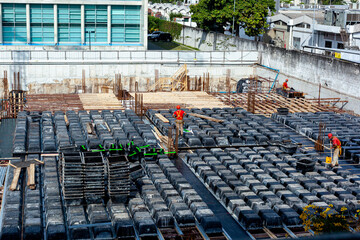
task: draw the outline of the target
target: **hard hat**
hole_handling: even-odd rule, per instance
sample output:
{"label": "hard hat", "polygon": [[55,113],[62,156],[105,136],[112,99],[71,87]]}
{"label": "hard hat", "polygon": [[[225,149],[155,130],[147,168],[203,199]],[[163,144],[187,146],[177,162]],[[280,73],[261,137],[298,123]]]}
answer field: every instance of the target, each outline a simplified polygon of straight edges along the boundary
{"label": "hard hat", "polygon": [[176,105],[178,106],[175,108],[180,109],[181,108],[180,105]]}
{"label": "hard hat", "polygon": [[328,135],[329,140],[332,136],[333,136],[330,132]]}
{"label": "hard hat", "polygon": [[288,79],[286,79],[286,82],[288,82]]}

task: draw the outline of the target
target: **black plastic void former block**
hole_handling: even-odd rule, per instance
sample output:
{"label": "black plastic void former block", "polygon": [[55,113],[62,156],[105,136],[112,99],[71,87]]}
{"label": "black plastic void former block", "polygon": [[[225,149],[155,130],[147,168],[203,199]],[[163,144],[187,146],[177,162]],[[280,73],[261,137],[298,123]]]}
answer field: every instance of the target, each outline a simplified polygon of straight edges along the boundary
{"label": "black plastic void former block", "polygon": [[259,210],[259,215],[261,218],[265,226],[266,226],[269,228],[277,228],[282,226],[282,224],[280,216],[273,211],[274,210],[268,209],[261,209],[263,210]]}
{"label": "black plastic void former block", "polygon": [[129,217],[128,219],[127,213],[125,217],[125,218],[121,220],[115,222],[115,231],[117,236],[120,237],[131,237],[135,236],[135,234],[132,221]]}
{"label": "black plastic void former block", "polygon": [[103,226],[99,227],[94,227],[93,230],[94,235],[95,239],[111,239],[113,238],[111,226]]}
{"label": "black plastic void former block", "polygon": [[7,225],[4,224],[2,227],[1,235],[1,239],[7,239],[20,240],[21,238],[21,231],[20,226],[19,224],[15,224]]}
{"label": "black plastic void former block", "polygon": [[208,207],[206,203],[204,202],[194,202],[190,205],[190,209],[193,213],[197,211],[197,210],[204,209],[208,209]]}
{"label": "black plastic void former block", "polygon": [[71,229],[70,234],[71,238],[74,239],[89,239],[90,237],[89,229],[85,227],[81,227],[77,228]]}
{"label": "black plastic void former block", "polygon": [[134,219],[135,225],[140,237],[148,235],[155,235],[157,232],[155,224],[153,220],[148,212],[136,212],[134,215]]}
{"label": "black plastic void former block", "polygon": [[201,217],[200,223],[202,227],[207,234],[217,233],[221,233],[222,231],[222,227],[221,223],[217,217],[215,216],[206,216],[202,218]]}
{"label": "black plastic void former block", "polygon": [[300,215],[292,209],[290,208],[288,209],[280,209],[279,214],[280,215],[282,220],[287,226],[292,227],[301,226],[302,224],[302,220],[300,219]]}
{"label": "black plastic void former block", "polygon": [[47,239],[52,240],[61,240],[66,238],[66,234],[65,227],[63,224],[59,225],[50,225],[50,224],[46,226]]}
{"label": "black plastic void former block", "polygon": [[42,237],[42,230],[41,219],[39,218],[27,218],[25,219],[24,234],[24,239],[30,239],[28,240],[35,239],[41,239]]}
{"label": "black plastic void former block", "polygon": [[168,211],[163,211],[161,212],[157,212],[155,213],[155,217],[156,225],[160,228],[169,228],[174,227],[174,219],[172,213]]}
{"label": "black plastic void former block", "polygon": [[243,206],[245,207],[237,207],[235,210],[235,214],[238,218],[241,224],[242,223],[245,228],[249,230],[252,229],[259,229],[263,226],[261,218],[249,207],[247,206]]}
{"label": "black plastic void former block", "polygon": [[176,212],[175,215],[176,220],[179,225],[179,226],[194,225],[195,223],[195,219],[191,211],[189,210],[180,210]]}

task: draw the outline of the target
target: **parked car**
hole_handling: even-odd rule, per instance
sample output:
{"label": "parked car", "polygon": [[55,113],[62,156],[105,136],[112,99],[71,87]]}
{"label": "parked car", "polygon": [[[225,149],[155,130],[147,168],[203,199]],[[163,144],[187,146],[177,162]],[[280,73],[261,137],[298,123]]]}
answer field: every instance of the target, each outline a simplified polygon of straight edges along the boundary
{"label": "parked car", "polygon": [[152,40],[156,42],[159,41],[163,41],[170,42],[172,41],[172,37],[170,33],[160,32],[162,33],[155,34],[150,37],[150,40]]}
{"label": "parked car", "polygon": [[148,40],[152,40],[153,35],[154,36],[158,36],[157,35],[163,32],[161,31],[155,31],[149,34],[148,35]]}

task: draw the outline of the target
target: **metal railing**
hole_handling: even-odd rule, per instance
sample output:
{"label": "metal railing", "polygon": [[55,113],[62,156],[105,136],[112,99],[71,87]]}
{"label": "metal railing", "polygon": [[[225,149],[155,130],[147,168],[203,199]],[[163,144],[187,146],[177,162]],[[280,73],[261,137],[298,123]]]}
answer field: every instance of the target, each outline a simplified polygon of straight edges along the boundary
{"label": "metal railing", "polygon": [[256,51],[194,51],[47,51],[41,50],[43,51],[0,51],[0,63],[5,64],[21,63],[24,64],[48,63],[71,64],[78,62],[87,63],[109,63],[113,62],[120,63],[194,63],[233,64],[250,64],[258,62],[259,58],[259,53]]}

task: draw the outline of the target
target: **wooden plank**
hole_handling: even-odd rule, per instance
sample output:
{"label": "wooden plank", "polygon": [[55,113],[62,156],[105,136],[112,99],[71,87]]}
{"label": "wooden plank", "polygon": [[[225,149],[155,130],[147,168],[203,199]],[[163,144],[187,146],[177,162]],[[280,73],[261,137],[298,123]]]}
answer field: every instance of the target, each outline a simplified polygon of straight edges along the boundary
{"label": "wooden plank", "polygon": [[[169,92],[143,93],[144,108],[148,108],[150,107],[153,109],[164,109],[175,108],[178,104],[182,107],[191,108],[203,108],[207,107],[212,108],[218,107],[222,108],[228,106],[215,97],[205,92],[193,91],[182,91],[180,92]],[[133,97],[134,97],[134,93],[130,93]]]}
{"label": "wooden plank", "polygon": [[41,154],[42,157],[55,157],[59,155],[60,154],[54,153],[55,154],[44,153],[46,154]]}
{"label": "wooden plank", "polygon": [[124,109],[124,108],[121,103],[115,95],[116,94],[110,93],[88,93],[84,94],[79,94],[80,101],[81,101],[85,110],[115,110],[120,109],[120,110]]}
{"label": "wooden plank", "polygon": [[9,165],[17,169],[18,168],[26,168],[30,166],[32,164],[43,164],[43,162],[39,160],[31,160],[27,161],[19,162],[12,163],[14,162],[9,163]]}
{"label": "wooden plank", "polygon": [[92,123],[88,122],[86,124],[87,133],[90,134],[94,134],[92,127],[90,126],[91,124]]}
{"label": "wooden plank", "polygon": [[9,157],[7,158],[0,158],[0,162],[2,160],[20,160],[20,158],[18,157]]}
{"label": "wooden plank", "polygon": [[220,123],[224,121],[222,120],[221,120],[214,118],[199,114],[193,113],[188,113],[188,115],[189,115],[205,119],[216,122]]}
{"label": "wooden plank", "polygon": [[163,114],[157,113],[154,115],[159,118],[159,119],[165,123],[169,123],[169,120],[162,115]]}
{"label": "wooden plank", "polygon": [[29,168],[28,166],[27,169],[27,173],[28,177],[27,182],[27,187],[28,185],[30,189],[34,190],[36,188],[35,181],[35,164],[30,164]]}
{"label": "wooden plank", "polygon": [[15,168],[14,172],[14,176],[11,184],[9,190],[13,191],[17,189],[17,186],[19,178],[21,172],[21,168]]}
{"label": "wooden plank", "polygon": [[65,121],[67,126],[69,126],[69,122],[67,117],[65,113],[64,118]]}
{"label": "wooden plank", "polygon": [[106,121],[105,124],[105,125],[108,131],[111,132],[110,128],[107,123]]}

